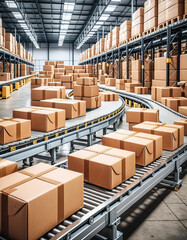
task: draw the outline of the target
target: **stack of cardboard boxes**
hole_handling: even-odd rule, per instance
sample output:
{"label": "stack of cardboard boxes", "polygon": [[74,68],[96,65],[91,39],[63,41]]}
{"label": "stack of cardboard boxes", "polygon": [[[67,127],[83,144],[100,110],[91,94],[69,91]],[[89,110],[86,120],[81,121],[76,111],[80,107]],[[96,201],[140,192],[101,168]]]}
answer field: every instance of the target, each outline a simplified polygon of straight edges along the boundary
{"label": "stack of cardboard boxes", "polygon": [[179,87],[152,87],[151,91],[151,95],[152,99],[156,101],[161,102],[162,98],[169,97],[181,97],[181,91]]}
{"label": "stack of cardboard boxes", "polygon": [[182,18],[184,11],[184,1],[182,0],[169,1],[165,0],[158,0],[158,25],[161,27],[163,27],[165,22],[167,22],[173,19],[181,20],[180,19]]}
{"label": "stack of cardboard boxes", "polygon": [[[47,99],[58,98],[65,99],[65,87],[63,86],[42,86],[40,87],[31,89],[31,105],[34,106],[40,106],[40,101],[43,100]],[[42,79],[37,79],[40,80]]]}
{"label": "stack of cardboard boxes", "polygon": [[119,37],[120,27],[115,27],[112,31],[112,48],[118,47],[119,43]]}
{"label": "stack of cardboard boxes", "polygon": [[155,31],[158,25],[158,0],[147,0],[144,4],[144,32],[149,32],[149,30],[152,31],[152,30]]}
{"label": "stack of cardboard boxes", "polygon": [[131,37],[131,30],[132,26],[132,22],[133,21],[128,20],[124,21],[120,26],[119,39],[119,44],[121,45],[127,42],[128,42]]}
{"label": "stack of cardboard boxes", "polygon": [[130,123],[129,124],[129,130],[132,130],[132,127],[137,124],[146,121],[159,122],[159,110],[157,109],[148,109],[136,108],[132,108],[127,111],[126,118],[126,122]]}
{"label": "stack of cardboard boxes", "polygon": [[[152,81],[152,86],[161,86],[165,87],[166,85],[166,68],[167,58],[165,57],[157,57],[159,58],[155,58],[154,63],[154,79]],[[176,73],[177,65],[177,56],[173,56],[171,59],[172,66],[170,63],[170,71],[169,73],[170,79],[169,83],[171,87],[176,81],[177,79],[177,71]]]}
{"label": "stack of cardboard boxes", "polygon": [[132,23],[131,38],[137,37],[141,36],[144,30],[144,8],[140,8],[134,12],[132,16]]}
{"label": "stack of cardboard boxes", "polygon": [[161,103],[169,108],[170,108],[175,111],[180,113],[181,106],[182,107],[187,106],[187,98],[183,97],[165,97],[161,98]]}
{"label": "stack of cardboard boxes", "polygon": [[77,85],[74,85],[74,99],[78,100],[82,100],[86,101],[86,107],[87,109],[91,109],[96,108],[101,106],[101,98],[99,95],[99,87],[97,84],[97,79],[92,77],[88,77],[86,78],[82,77],[77,79]]}
{"label": "stack of cardboard boxes", "polygon": [[131,81],[132,80],[122,79],[116,79],[116,89],[121,90],[125,90],[125,85],[126,83],[130,83]]}
{"label": "stack of cardboard boxes", "polygon": [[109,91],[103,91],[105,92],[100,92],[99,95],[101,96],[101,100],[104,101],[118,101],[119,99],[119,94]]}

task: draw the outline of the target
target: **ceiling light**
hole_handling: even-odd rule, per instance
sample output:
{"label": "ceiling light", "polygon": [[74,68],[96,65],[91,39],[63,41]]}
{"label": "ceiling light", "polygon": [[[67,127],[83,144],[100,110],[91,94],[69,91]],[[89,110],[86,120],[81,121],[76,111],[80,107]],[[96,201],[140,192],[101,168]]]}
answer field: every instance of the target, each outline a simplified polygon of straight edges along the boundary
{"label": "ceiling light", "polygon": [[117,5],[108,5],[106,9],[105,8],[105,12],[113,12],[115,10],[116,6]]}
{"label": "ceiling light", "polygon": [[69,25],[67,24],[63,24],[65,25],[61,25],[61,29],[68,29]]}
{"label": "ceiling light", "polygon": [[66,3],[65,1],[64,6],[64,11],[68,12],[72,12],[74,9],[75,3]]}
{"label": "ceiling light", "polygon": [[17,7],[16,3],[12,0],[13,1],[7,0],[5,2],[9,8],[17,8]]}
{"label": "ceiling light", "polygon": [[21,13],[17,12],[12,12],[12,14],[13,14],[15,18],[20,19],[22,19],[22,17]]}
{"label": "ceiling light", "polygon": [[104,20],[102,21],[106,21],[110,15],[108,14],[102,14],[99,20],[99,21]]}
{"label": "ceiling light", "polygon": [[63,13],[62,18],[62,20],[70,20],[72,16],[72,14],[70,13]]}

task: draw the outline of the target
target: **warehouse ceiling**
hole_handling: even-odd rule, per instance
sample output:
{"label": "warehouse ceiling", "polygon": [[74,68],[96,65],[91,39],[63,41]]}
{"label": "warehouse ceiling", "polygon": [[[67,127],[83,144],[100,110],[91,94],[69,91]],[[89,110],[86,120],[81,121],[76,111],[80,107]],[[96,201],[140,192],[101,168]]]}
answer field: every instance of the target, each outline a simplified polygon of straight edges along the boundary
{"label": "warehouse ceiling", "polygon": [[[75,5],[69,25],[68,30],[65,37],[64,42],[72,43],[76,40],[90,18],[96,7],[99,1],[100,0],[78,0],[74,1],[56,0],[16,0],[17,4],[19,4],[20,8],[24,16],[27,16],[27,19],[31,27],[34,31],[37,37],[37,43],[58,43],[61,24],[62,19],[62,15],[64,11],[64,2],[75,2]],[[98,32],[91,37],[87,42],[92,43],[96,42],[98,37],[100,38],[104,34],[108,33],[114,26],[118,26],[126,19],[131,19],[131,0],[120,0],[118,5],[113,12],[110,12],[110,16],[103,25]],[[8,7],[5,0],[0,0],[0,13],[3,20],[3,26],[6,28],[7,32],[15,33],[15,28],[16,30],[17,41],[20,35],[20,42],[30,42],[30,39],[18,22],[17,19],[13,13],[12,9]],[[143,7],[145,0],[134,0],[134,11],[136,8]]]}

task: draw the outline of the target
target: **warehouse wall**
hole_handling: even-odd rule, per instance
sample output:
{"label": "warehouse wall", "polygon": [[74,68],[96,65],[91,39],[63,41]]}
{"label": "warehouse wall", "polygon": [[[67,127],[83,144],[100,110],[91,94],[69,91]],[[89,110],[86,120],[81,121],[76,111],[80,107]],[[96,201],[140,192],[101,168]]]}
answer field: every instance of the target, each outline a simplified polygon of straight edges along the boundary
{"label": "warehouse wall", "polygon": [[[53,61],[58,60],[63,60],[65,63],[65,65],[71,65],[73,64],[72,47],[73,47],[71,43],[64,43],[62,47],[58,47],[58,45],[56,44],[50,43],[49,46],[49,53],[48,50],[48,45],[45,43],[41,44],[40,45],[41,48],[39,49],[34,48],[31,43],[28,47],[28,49],[34,58],[35,60],[35,71],[38,72],[42,69],[45,62],[45,61],[49,60]],[[82,49],[76,50],[78,49],[74,49],[74,65],[78,65],[78,60],[80,56],[80,53],[88,48],[90,46],[87,44],[85,44]]]}

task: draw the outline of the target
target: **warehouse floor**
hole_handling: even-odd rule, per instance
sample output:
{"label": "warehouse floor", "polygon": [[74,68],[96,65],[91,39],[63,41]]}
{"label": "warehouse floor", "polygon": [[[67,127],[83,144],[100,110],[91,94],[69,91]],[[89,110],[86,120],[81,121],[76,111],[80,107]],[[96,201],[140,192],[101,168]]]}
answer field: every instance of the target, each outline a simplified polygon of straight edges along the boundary
{"label": "warehouse floor", "polygon": [[[171,240],[178,239],[182,240],[187,238],[187,163],[183,167],[183,171],[181,175],[183,182],[182,187],[176,192],[170,187],[166,186],[165,187],[163,183],[158,185],[138,202],[130,209],[126,213],[121,216],[121,223],[118,229],[124,233],[124,239],[137,240],[149,240],[147,239],[164,240],[169,239]],[[13,92],[10,98],[6,100],[0,100],[0,117],[12,117],[11,113],[12,109],[26,106],[30,106],[30,83],[25,85],[18,91]],[[57,161],[61,161],[66,159],[70,149],[69,144],[67,144],[62,147],[60,147],[57,156]],[[128,129],[128,126],[125,120],[125,114],[124,117],[124,122],[118,127]],[[35,159],[34,158],[35,162],[39,162],[39,159]],[[101,136],[101,131],[96,135]],[[185,137],[185,143],[187,143],[187,137]],[[18,166],[22,167],[21,162]],[[101,231],[106,234],[105,230]]]}

